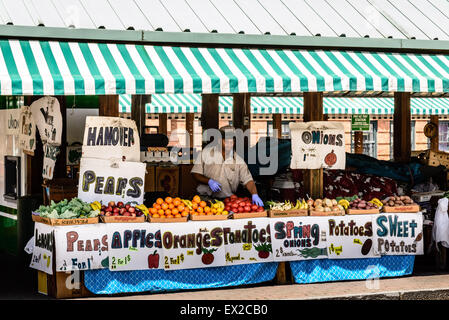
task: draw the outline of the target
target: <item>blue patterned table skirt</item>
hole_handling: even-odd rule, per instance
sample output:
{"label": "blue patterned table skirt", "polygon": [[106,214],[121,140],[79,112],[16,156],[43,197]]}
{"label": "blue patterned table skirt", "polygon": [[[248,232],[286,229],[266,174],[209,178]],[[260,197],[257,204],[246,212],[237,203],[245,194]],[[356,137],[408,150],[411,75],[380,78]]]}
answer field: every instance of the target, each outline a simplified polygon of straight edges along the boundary
{"label": "blue patterned table skirt", "polygon": [[87,289],[95,294],[114,294],[119,293],[154,292],[193,289],[214,288],[259,283],[269,281],[274,279],[277,271],[278,263],[274,262],[271,263],[262,263],[197,269],[175,270],[171,271],[157,270],[122,271],[112,272],[107,269],[92,270],[84,272],[84,282]]}
{"label": "blue patterned table skirt", "polygon": [[409,256],[383,256],[380,258],[356,259],[344,259],[340,260],[336,259],[331,260],[326,259],[299,261],[290,262],[291,271],[296,283],[309,283],[348,280],[360,280],[387,277],[397,277],[411,274],[413,270],[415,256],[411,255]]}

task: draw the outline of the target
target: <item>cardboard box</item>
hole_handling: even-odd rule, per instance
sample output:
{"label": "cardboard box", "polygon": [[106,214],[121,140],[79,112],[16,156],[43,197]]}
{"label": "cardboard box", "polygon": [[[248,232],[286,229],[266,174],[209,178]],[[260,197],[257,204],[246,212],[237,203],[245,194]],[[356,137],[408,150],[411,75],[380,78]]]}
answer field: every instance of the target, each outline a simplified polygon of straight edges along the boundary
{"label": "cardboard box", "polygon": [[226,220],[228,219],[228,215],[191,215],[190,218],[190,220],[195,221],[209,221],[222,220]]}
{"label": "cardboard box", "polygon": [[347,214],[351,215],[364,214],[379,214],[380,212],[380,210],[378,209],[361,210],[355,209],[348,209]]}
{"label": "cardboard box", "polygon": [[231,218],[234,219],[242,219],[251,218],[262,217],[266,217],[268,216],[268,212],[265,210],[266,211],[258,212],[240,213],[235,213],[231,215]]}
{"label": "cardboard box", "polygon": [[383,212],[388,213],[416,213],[420,211],[420,206],[415,204],[414,205],[400,206],[391,207],[389,206],[383,206]]}
{"label": "cardboard box", "polygon": [[149,164],[147,164],[146,169],[145,179],[144,192],[155,192],[156,190],[156,166]]}
{"label": "cardboard box", "polygon": [[189,217],[182,217],[180,218],[149,218],[149,222],[152,223],[170,223],[183,222],[187,222],[188,218]]}
{"label": "cardboard box", "polygon": [[170,195],[175,197],[179,195],[179,166],[166,167],[162,167],[158,166],[156,169],[156,192],[166,192]]}
{"label": "cardboard box", "polygon": [[102,222],[107,223],[141,223],[146,221],[146,220],[145,216],[138,217],[126,216],[101,216],[101,218]]}
{"label": "cardboard box", "polygon": [[279,210],[270,210],[268,211],[269,215],[269,217],[285,217],[304,216],[308,216],[308,209],[295,209],[291,210],[283,210],[285,211]]}
{"label": "cardboard box", "polygon": [[94,224],[99,223],[99,219],[98,217],[90,218],[86,218],[64,219],[59,219],[47,218],[32,214],[32,219],[34,222],[38,222],[54,226],[75,225],[90,224]]}
{"label": "cardboard box", "polygon": [[341,216],[345,215],[345,211],[332,211],[328,212],[322,211],[315,211],[311,210],[309,214],[311,216]]}

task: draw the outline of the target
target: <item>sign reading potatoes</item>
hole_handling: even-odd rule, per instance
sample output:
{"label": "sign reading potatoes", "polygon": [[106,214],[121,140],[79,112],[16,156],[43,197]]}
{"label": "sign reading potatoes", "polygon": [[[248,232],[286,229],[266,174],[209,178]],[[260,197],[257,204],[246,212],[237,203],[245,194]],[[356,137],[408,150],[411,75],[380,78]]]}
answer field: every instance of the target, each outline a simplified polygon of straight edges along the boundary
{"label": "sign reading potatoes", "polygon": [[105,159],[120,159],[124,161],[131,161],[140,162],[140,140],[135,121],[116,117],[109,117],[87,116],[86,121],[84,135],[84,140],[82,150],[82,157],[88,158]]}
{"label": "sign reading potatoes", "polygon": [[342,123],[325,121],[317,121],[313,122],[304,122],[300,123],[290,122],[292,154],[291,169],[345,169],[345,154],[344,127]]}

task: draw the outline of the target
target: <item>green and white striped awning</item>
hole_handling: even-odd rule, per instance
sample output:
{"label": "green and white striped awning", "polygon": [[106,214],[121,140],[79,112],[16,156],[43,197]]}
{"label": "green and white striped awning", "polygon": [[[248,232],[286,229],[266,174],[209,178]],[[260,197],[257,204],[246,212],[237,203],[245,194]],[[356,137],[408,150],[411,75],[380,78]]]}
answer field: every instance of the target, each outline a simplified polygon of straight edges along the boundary
{"label": "green and white striped awning", "polygon": [[0,95],[75,95],[193,93],[235,93],[239,92],[262,93],[283,93],[313,91],[363,91],[449,92],[449,56],[441,54],[419,54],[328,50],[255,49],[178,47],[129,44],[69,42],[0,39]]}
{"label": "green and white striped awning", "polygon": [[[394,98],[361,98],[325,97],[323,101],[324,114],[360,114],[383,115],[389,115],[394,113]],[[201,113],[201,95],[197,94],[156,94],[151,96],[151,103],[146,105],[146,113]],[[254,114],[269,114],[273,113],[292,114],[303,114],[303,97],[260,97],[256,96],[251,98],[251,112]],[[449,115],[449,98],[411,98],[411,113],[414,115]],[[219,99],[219,113],[232,113],[232,96],[221,96]],[[120,108],[121,112],[131,112],[131,99],[130,95],[120,95]]]}

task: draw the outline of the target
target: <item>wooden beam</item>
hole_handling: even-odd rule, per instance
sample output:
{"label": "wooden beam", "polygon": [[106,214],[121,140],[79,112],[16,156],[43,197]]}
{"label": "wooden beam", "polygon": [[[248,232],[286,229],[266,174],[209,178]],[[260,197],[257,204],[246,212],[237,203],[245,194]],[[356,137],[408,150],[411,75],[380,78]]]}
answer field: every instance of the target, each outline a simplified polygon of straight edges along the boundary
{"label": "wooden beam", "polygon": [[240,93],[238,94],[233,94],[233,103],[232,120],[234,128],[239,128],[244,131],[250,128],[251,121],[251,101],[249,93]]}
{"label": "wooden beam", "polygon": [[193,148],[194,146],[194,113],[186,113],[186,130],[189,134],[189,144],[190,148]]}
{"label": "wooden beam", "polygon": [[202,103],[201,124],[203,132],[208,129],[219,129],[219,98],[218,94],[202,94]]}
{"label": "wooden beam", "polygon": [[151,102],[151,95],[132,95],[131,98],[131,119],[135,121],[140,136],[144,133],[146,118],[146,110],[145,106],[146,104]]}
{"label": "wooden beam", "polygon": [[118,117],[119,115],[119,96],[117,95],[100,95],[99,98],[99,116]]}
{"label": "wooden beam", "polygon": [[363,154],[363,131],[355,131],[354,134],[354,152],[357,154]]}
{"label": "wooden beam", "polygon": [[[304,122],[315,121],[324,121],[323,106],[323,92],[304,92]],[[324,190],[323,173],[323,169],[318,169],[314,170],[304,170],[304,184],[306,192],[310,197],[315,199],[319,198],[322,199]]]}
{"label": "wooden beam", "polygon": [[66,156],[67,148],[67,121],[66,96],[55,96],[60,104],[60,108],[62,116],[62,130],[61,141],[60,152],[58,156],[56,161],[54,170],[53,179],[60,178],[67,178]]}
{"label": "wooden beam", "polygon": [[160,113],[159,116],[159,128],[158,133],[160,133],[166,135],[167,135],[168,131],[167,130],[167,113]]}
{"label": "wooden beam", "polygon": [[282,114],[273,114],[273,130],[277,130],[277,136],[275,136],[279,139],[282,138]]}
{"label": "wooden beam", "polygon": [[410,92],[394,92],[394,124],[393,135],[394,141],[393,146],[394,150],[393,151],[394,161],[399,162],[406,163],[410,161],[411,157],[411,121],[410,98]]}
{"label": "wooden beam", "polygon": [[439,151],[439,116],[437,115],[431,115],[430,120],[430,122],[435,124],[438,129],[437,128],[437,132],[436,136],[430,139],[430,150],[437,152]]}

